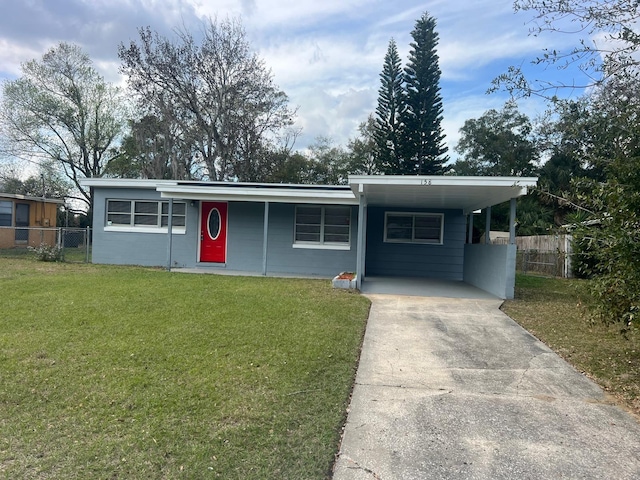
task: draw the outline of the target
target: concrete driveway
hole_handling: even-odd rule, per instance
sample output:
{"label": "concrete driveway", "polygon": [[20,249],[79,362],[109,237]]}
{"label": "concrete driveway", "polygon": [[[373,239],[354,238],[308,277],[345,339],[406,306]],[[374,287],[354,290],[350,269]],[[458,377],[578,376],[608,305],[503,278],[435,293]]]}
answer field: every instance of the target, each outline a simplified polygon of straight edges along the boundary
{"label": "concrete driveway", "polygon": [[499,310],[501,300],[435,298],[392,295],[368,295],[373,302],[346,428],[333,480],[451,479],[640,479],[640,424],[634,417],[613,405],[600,388],[574,369]]}

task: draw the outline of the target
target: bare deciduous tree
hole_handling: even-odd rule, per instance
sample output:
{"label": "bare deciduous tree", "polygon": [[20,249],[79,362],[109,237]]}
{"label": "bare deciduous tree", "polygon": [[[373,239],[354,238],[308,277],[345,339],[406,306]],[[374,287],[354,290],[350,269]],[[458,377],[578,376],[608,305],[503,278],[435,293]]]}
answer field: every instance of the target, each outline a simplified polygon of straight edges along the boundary
{"label": "bare deciduous tree", "polygon": [[270,136],[291,125],[294,113],[288,108],[286,95],[277,88],[270,72],[259,57],[251,51],[245,32],[239,20],[228,19],[221,22],[210,20],[204,25],[202,42],[198,43],[191,33],[182,30],[174,40],[165,38],[147,28],[139,29],[140,41],[120,46],[119,55],[122,62],[122,72],[128,76],[129,85],[148,113],[180,126],[176,134],[193,149],[196,156],[206,167],[206,177],[212,180],[243,179],[254,175],[247,165],[255,161]]}

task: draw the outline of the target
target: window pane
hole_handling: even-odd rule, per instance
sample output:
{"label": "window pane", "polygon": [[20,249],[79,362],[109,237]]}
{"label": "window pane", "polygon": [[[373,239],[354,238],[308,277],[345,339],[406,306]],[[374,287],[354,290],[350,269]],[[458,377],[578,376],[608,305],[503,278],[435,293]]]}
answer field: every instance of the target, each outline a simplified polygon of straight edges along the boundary
{"label": "window pane", "polygon": [[107,216],[108,224],[117,225],[130,225],[131,221],[131,216],[128,214],[110,214]]}
{"label": "window pane", "polygon": [[415,221],[415,225],[414,238],[417,240],[427,240],[436,242],[440,242],[441,222],[442,217],[438,216],[416,216]]}
{"label": "window pane", "polygon": [[411,241],[412,235],[413,217],[406,215],[387,215],[387,221],[386,238],[390,240]]}
{"label": "window pane", "polygon": [[157,226],[158,222],[158,215],[150,215],[136,214],[134,218],[134,225],[147,226]]}
{"label": "window pane", "polygon": [[211,239],[216,240],[220,234],[221,228],[221,216],[220,212],[217,208],[213,208],[209,213],[208,224],[208,233]]}
{"label": "window pane", "polygon": [[297,225],[296,229],[295,241],[312,242],[320,243],[320,225]]}
{"label": "window pane", "polygon": [[294,241],[320,243],[321,219],[321,207],[312,207],[305,206],[296,208],[296,213],[295,236]]}
{"label": "window pane", "polygon": [[324,241],[326,243],[344,243],[348,244],[349,242],[349,235],[327,234],[325,232]]}
{"label": "window pane", "polygon": [[135,213],[152,214],[157,215],[158,211],[158,202],[147,202],[135,201]]}
{"label": "window pane", "polygon": [[[186,211],[186,204],[181,202],[175,202],[173,206],[173,215],[180,215],[184,216]],[[167,212],[168,214],[168,209]]]}
{"label": "window pane", "polygon": [[416,228],[423,228],[421,227],[429,228],[427,227],[436,228],[440,228],[440,224],[441,216],[415,216],[415,222]]}
{"label": "window pane", "polygon": [[349,225],[350,221],[350,209],[347,207],[325,207],[325,225]]}
{"label": "window pane", "polygon": [[158,214],[159,202],[155,201],[136,201],[134,207],[134,225],[141,226],[158,226]]}
{"label": "window pane", "polygon": [[[186,208],[186,204],[183,202],[174,202],[173,207],[173,214],[176,215],[185,215]],[[168,215],[169,207],[169,202],[162,202],[162,214],[167,215]]]}
{"label": "window pane", "polygon": [[124,201],[108,200],[107,211],[110,213],[131,213],[131,201]]}
{"label": "window pane", "polygon": [[[174,215],[173,217],[172,226],[184,226],[186,225],[185,218],[184,216],[178,216]],[[166,227],[168,226],[168,215],[163,215],[161,219],[161,226]]]}
{"label": "window pane", "polygon": [[0,226],[12,226],[12,219],[13,203],[9,201],[0,201]]}
{"label": "window pane", "polygon": [[331,243],[349,243],[349,226],[331,226],[325,225],[324,236],[324,242]]}
{"label": "window pane", "polygon": [[321,207],[298,207],[296,210],[296,224],[316,225],[320,225],[321,221]]}

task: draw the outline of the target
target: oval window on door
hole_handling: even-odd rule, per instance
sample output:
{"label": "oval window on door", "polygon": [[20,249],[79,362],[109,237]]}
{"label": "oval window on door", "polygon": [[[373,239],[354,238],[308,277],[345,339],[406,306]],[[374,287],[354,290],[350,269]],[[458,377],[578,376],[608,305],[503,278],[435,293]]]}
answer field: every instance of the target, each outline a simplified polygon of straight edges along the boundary
{"label": "oval window on door", "polygon": [[221,218],[219,210],[216,207],[209,212],[208,223],[208,232],[209,236],[212,240],[216,240],[220,234],[221,226]]}

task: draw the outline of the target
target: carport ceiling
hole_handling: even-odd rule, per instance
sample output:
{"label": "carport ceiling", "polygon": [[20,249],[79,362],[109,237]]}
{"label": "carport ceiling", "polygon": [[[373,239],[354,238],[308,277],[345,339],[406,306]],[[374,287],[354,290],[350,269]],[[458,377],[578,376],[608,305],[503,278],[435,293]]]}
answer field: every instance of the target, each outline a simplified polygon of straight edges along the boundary
{"label": "carport ceiling", "polygon": [[457,209],[463,210],[465,214],[510,200],[526,194],[529,187],[535,187],[538,178],[530,177],[478,177],[434,176],[349,176],[349,184],[356,197],[363,193],[367,205],[409,208]]}

